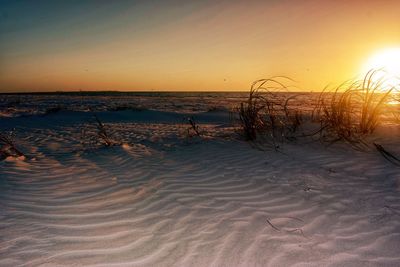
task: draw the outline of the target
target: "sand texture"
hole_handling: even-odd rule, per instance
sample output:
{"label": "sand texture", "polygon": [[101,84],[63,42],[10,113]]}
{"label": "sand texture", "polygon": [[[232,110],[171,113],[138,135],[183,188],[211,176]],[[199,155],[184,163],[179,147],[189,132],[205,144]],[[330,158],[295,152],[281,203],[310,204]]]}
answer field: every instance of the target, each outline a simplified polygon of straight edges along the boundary
{"label": "sand texture", "polygon": [[[125,111],[110,115],[99,113],[107,126],[115,130],[117,139],[123,140],[122,144],[111,147],[93,147],[82,149],[80,127],[86,120],[82,112],[62,112],[43,117],[2,118],[3,127],[18,127],[18,143],[27,155],[26,159],[8,158],[0,163],[0,266],[400,266],[400,169],[388,162],[375,151],[358,152],[342,144],[326,147],[318,143],[302,144],[285,144],[279,153],[272,150],[262,151],[243,141],[229,137],[228,113],[210,112],[198,114],[200,125],[207,133],[203,138],[185,137],[187,127],[180,123],[181,117],[173,113],[149,111],[134,115]],[[400,152],[398,140],[389,140],[388,147],[396,153]]]}

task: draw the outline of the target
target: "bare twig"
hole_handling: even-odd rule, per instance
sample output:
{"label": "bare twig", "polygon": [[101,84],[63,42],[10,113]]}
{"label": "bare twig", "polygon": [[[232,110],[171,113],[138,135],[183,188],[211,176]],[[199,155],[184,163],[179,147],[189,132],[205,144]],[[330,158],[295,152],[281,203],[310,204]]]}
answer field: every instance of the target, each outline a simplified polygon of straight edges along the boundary
{"label": "bare twig", "polygon": [[202,134],[200,130],[200,128],[196,122],[193,117],[188,117],[183,119],[185,124],[188,123],[190,127],[186,128],[186,136],[189,138],[195,136],[196,136],[200,137]]}
{"label": "bare twig", "polygon": [[121,143],[116,141],[112,138],[110,133],[106,127],[98,117],[98,116],[94,115],[95,122],[84,126],[82,129],[82,142],[83,144],[96,145],[100,144],[108,147],[111,146],[118,145]]}
{"label": "bare twig", "polygon": [[393,164],[397,166],[400,166],[400,159],[389,152],[385,149],[384,149],[382,145],[375,143],[373,143],[375,147],[382,156],[386,159]]}
{"label": "bare twig", "polygon": [[[273,224],[271,222],[269,219],[266,219],[266,222],[275,230],[279,232],[293,233],[298,232],[304,237],[307,238],[304,234],[303,230],[301,228],[287,229],[289,230],[279,228],[277,227]],[[304,221],[298,218],[292,217],[284,217],[287,218],[297,220],[303,222],[305,222]]]}
{"label": "bare twig", "polygon": [[7,135],[0,133],[0,158],[6,158],[10,156],[12,157],[16,157],[25,156],[16,146],[10,135],[7,136]]}

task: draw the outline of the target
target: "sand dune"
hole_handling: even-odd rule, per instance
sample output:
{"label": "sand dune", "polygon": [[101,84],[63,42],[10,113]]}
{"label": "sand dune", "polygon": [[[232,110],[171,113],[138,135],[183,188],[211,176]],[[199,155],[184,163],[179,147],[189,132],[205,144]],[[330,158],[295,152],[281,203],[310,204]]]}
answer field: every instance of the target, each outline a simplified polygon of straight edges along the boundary
{"label": "sand dune", "polygon": [[226,139],[221,133],[229,130],[206,116],[201,126],[209,132],[209,139],[184,139],[185,126],[170,121],[145,123],[138,121],[106,122],[119,132],[118,138],[132,141],[119,146],[82,150],[78,125],[50,127],[40,124],[35,128],[26,117],[25,131],[18,140],[29,156],[26,160],[10,158],[0,163],[0,230],[0,266],[397,266],[400,261],[400,182],[399,169],[391,165],[376,153],[362,153],[340,146],[325,148],[318,144],[286,144],[280,152],[258,150],[243,141]]}

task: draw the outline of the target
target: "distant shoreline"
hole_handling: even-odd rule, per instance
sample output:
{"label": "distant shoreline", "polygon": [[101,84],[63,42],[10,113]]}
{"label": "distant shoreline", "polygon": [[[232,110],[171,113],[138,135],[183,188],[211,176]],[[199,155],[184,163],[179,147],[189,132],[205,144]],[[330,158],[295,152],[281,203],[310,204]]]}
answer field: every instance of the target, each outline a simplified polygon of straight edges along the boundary
{"label": "distant shoreline", "polygon": [[[248,89],[243,91],[65,91],[43,92],[0,92],[0,95],[80,95],[78,96],[85,95],[105,95],[103,94],[112,95],[144,95],[163,94],[167,94],[165,95],[172,94],[221,94],[244,93],[248,93]],[[301,94],[314,93],[319,93],[321,92],[305,91],[291,91],[289,92],[276,92],[279,93],[297,93]]]}

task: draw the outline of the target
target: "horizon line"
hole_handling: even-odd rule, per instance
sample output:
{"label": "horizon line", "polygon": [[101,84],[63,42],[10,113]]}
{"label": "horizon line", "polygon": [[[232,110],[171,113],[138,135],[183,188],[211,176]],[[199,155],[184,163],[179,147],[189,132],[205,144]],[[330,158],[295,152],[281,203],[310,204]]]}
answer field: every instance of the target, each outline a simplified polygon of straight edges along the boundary
{"label": "horizon line", "polygon": [[[245,93],[249,92],[249,88],[248,90],[206,90],[202,91],[198,90],[190,90],[186,91],[182,90],[171,91],[161,90],[139,90],[141,91],[135,90],[130,91],[112,90],[69,90],[63,91],[65,90],[49,91],[29,91],[7,92],[0,92],[0,95],[7,95],[30,94],[64,94],[95,93],[150,93]],[[283,93],[305,93],[320,92],[318,91],[311,90],[307,91],[280,91]]]}

